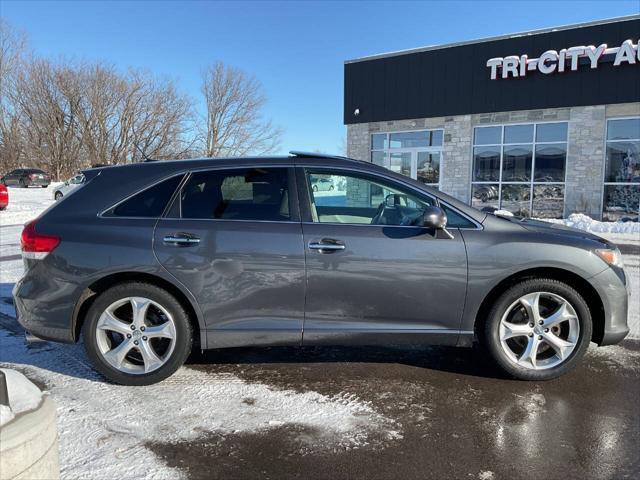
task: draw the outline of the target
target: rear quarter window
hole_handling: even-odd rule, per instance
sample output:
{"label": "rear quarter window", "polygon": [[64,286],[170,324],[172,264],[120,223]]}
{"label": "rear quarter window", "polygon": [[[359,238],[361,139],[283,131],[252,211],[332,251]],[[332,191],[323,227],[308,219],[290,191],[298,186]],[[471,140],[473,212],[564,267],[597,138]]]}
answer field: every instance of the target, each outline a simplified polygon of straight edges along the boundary
{"label": "rear quarter window", "polygon": [[176,190],[184,175],[178,175],[160,182],[138,193],[121,203],[110,209],[106,214],[107,216],[118,217],[157,218],[161,216],[167,204]]}

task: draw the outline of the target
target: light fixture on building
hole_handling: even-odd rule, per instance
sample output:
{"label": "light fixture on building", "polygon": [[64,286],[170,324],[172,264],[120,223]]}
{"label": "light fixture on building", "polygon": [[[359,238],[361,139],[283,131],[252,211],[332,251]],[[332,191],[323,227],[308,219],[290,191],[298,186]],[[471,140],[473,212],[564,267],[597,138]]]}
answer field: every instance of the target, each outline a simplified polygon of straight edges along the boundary
{"label": "light fixture on building", "polygon": [[358,116],[360,113],[359,107],[358,109],[357,107],[354,111],[354,116]]}

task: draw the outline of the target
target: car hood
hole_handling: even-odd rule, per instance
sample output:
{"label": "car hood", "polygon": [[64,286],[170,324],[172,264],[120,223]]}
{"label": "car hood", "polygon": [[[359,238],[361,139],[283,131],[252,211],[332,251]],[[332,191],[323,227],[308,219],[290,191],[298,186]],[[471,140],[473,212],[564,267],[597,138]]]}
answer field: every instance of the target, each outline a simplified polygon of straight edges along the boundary
{"label": "car hood", "polygon": [[521,226],[530,231],[549,234],[554,234],[562,236],[575,237],[586,239],[609,245],[609,243],[603,238],[583,230],[572,228],[564,225],[551,223],[532,219],[524,219],[516,222]]}

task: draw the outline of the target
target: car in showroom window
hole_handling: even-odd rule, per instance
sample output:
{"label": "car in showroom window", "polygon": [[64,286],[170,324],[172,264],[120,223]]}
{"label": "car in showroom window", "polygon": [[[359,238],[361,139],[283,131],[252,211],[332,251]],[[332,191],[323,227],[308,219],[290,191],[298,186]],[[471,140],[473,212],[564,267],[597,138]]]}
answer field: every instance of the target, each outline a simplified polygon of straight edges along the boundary
{"label": "car in showroom window", "polygon": [[[168,377],[182,365],[193,348],[206,349],[248,346],[287,345],[435,344],[457,346],[481,345],[505,374],[524,380],[544,380],[563,375],[578,364],[592,341],[601,346],[616,344],[627,336],[627,280],[618,248],[606,240],[588,233],[532,220],[507,220],[480,211],[416,180],[372,163],[293,151],[289,157],[234,159],[202,159],[144,163],[87,170],[85,185],[26,225],[21,238],[25,273],[13,289],[18,321],[34,336],[72,344],[81,338],[91,363],[110,381],[130,385],[148,385]],[[501,202],[512,201],[508,189],[522,184],[534,194],[519,208],[558,208],[535,199],[536,188],[559,188],[557,172],[563,170],[565,129],[555,124],[541,128],[527,124],[516,128],[492,127],[477,131],[477,143],[495,149],[494,159],[476,165],[477,189]],[[528,162],[540,146],[553,146],[539,174]],[[547,203],[563,193],[553,190],[540,193]],[[326,178],[334,188],[312,188]],[[494,180],[497,167],[510,179]]]}

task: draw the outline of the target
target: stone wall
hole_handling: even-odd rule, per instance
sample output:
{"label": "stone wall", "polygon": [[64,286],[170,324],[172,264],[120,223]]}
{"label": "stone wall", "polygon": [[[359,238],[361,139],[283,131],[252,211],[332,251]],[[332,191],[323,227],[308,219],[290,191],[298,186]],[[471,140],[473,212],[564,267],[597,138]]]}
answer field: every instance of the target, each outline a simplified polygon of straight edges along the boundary
{"label": "stone wall", "polygon": [[568,135],[564,217],[574,213],[584,213],[594,218],[601,218],[601,208],[603,191],[604,155],[604,147],[606,126],[605,113],[605,106],[571,107]]}

